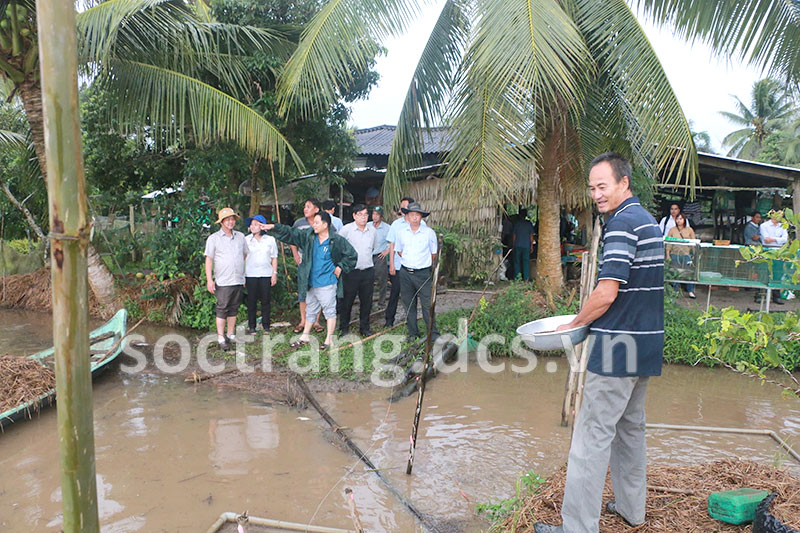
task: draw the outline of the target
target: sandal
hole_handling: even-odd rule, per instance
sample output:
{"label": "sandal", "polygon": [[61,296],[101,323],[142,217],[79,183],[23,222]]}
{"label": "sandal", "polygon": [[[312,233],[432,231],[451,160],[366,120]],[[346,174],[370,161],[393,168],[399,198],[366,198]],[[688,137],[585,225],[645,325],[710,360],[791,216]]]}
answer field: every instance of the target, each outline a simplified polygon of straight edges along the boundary
{"label": "sandal", "polygon": [[304,329],[304,324],[298,324],[293,330],[294,333],[301,333]]}
{"label": "sandal", "polygon": [[290,348],[300,348],[310,343],[308,341],[300,340],[299,340],[290,344]]}
{"label": "sandal", "polygon": [[323,333],[321,332],[327,331],[322,326],[316,323],[312,326],[312,328],[313,330],[318,333]]}
{"label": "sandal", "polygon": [[320,352],[324,351],[331,347],[331,345],[329,344],[322,344],[319,349]]}

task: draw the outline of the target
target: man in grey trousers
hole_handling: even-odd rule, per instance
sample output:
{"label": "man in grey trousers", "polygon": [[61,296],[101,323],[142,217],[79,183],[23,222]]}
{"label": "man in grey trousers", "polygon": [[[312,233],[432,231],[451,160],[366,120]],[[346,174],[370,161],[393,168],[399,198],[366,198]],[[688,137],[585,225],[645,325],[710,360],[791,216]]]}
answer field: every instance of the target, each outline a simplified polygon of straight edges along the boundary
{"label": "man in grey trousers", "polygon": [[583,403],[576,419],[568,464],[564,499],[561,512],[563,525],[534,524],[535,533],[598,533],[602,503],[602,494],[609,463],[615,500],[606,503],[607,512],[617,514],[632,527],[645,522],[646,484],[645,397],[650,376],[660,376],[663,357],[664,337],[664,244],[662,234],[655,220],[640,204],[630,188],[631,166],[625,158],[616,153],[606,153],[595,158],[591,165],[589,180],[591,194],[600,212],[607,215],[603,236],[603,249],[596,288],[573,322],[557,329],[567,329],[590,324],[589,353]]}

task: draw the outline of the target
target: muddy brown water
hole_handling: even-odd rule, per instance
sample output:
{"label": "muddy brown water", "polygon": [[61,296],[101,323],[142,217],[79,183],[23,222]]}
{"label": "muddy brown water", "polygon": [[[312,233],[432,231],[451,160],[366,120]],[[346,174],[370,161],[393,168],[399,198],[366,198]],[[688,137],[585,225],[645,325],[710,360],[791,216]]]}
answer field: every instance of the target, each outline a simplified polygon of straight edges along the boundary
{"label": "muddy brown water", "polygon": [[[204,532],[223,511],[249,511],[250,515],[343,528],[353,527],[343,489],[351,487],[366,531],[415,531],[415,524],[403,507],[356,458],[331,442],[333,435],[314,410],[301,411],[267,403],[259,397],[206,384],[186,385],[181,379],[150,372],[127,376],[115,366],[94,382],[94,406],[97,476],[101,522],[103,532]],[[400,491],[445,531],[482,531],[489,526],[474,514],[474,504],[510,497],[520,474],[529,470],[546,476],[565,463],[570,431],[558,425],[567,365],[565,358],[547,358],[557,366],[557,372],[547,372],[543,360],[531,374],[517,375],[508,368],[493,375],[471,363],[467,372],[440,376],[427,389],[413,476],[405,476],[415,396],[392,405],[385,401],[388,391],[380,389],[318,394],[318,399]],[[648,422],[772,429],[800,448],[800,400],[783,398],[778,390],[722,370],[672,366],[651,383],[648,399]],[[59,531],[61,510],[55,409],[47,409],[37,419],[18,424],[0,434],[0,532]],[[690,463],[734,456],[781,464],[800,472],[769,439],[757,436],[648,431],[649,460],[654,463]],[[0,310],[0,353],[30,353],[50,344],[47,315]],[[164,329],[139,329],[150,340]]]}

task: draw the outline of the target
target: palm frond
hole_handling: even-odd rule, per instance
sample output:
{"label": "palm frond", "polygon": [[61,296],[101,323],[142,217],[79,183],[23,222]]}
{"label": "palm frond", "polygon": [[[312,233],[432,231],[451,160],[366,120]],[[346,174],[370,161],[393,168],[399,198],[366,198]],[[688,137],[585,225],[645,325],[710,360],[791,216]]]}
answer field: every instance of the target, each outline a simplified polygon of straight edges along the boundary
{"label": "palm frond", "polygon": [[192,0],[193,7],[196,15],[198,19],[204,22],[215,22],[210,5],[204,0]]}
{"label": "palm frond", "polygon": [[5,130],[0,129],[0,151],[6,151],[8,150],[26,146],[26,140],[25,136],[13,131]]}
{"label": "palm frond", "polygon": [[424,137],[435,124],[442,118],[445,106],[452,94],[451,88],[455,85],[454,76],[469,38],[470,23],[467,2],[462,0],[447,0],[430,35],[414,74],[404,101],[393,140],[383,187],[383,195],[386,205],[397,205],[402,194],[402,188],[406,180],[406,170],[421,166]]}
{"label": "palm frond", "polygon": [[763,69],[772,74],[795,82],[800,80],[800,3],[795,0],[637,0],[633,3],[658,22],[672,27],[678,35],[691,40],[699,39],[707,43],[722,56],[740,57],[755,67]]}
{"label": "palm frond", "polygon": [[168,143],[183,141],[185,124],[190,124],[197,140],[201,143],[214,139],[234,141],[252,154],[274,160],[283,168],[287,151],[297,167],[302,170],[303,165],[295,151],[276,127],[252,109],[216,88],[181,73],[142,63],[126,61],[112,61],[102,75],[107,88],[119,103],[115,110],[119,124],[132,126],[142,126],[142,116],[146,117],[147,124],[163,129]]}
{"label": "palm frond", "polygon": [[250,76],[246,59],[256,52],[267,51],[280,59],[288,58],[294,46],[281,31],[212,22],[200,22],[186,6],[163,0],[109,0],[78,14],[81,62],[93,75],[104,62],[114,59],[149,63],[166,69],[179,71],[191,77],[213,76],[224,91],[242,94],[249,90]]}
{"label": "palm frond", "polygon": [[534,134],[534,124],[526,114],[527,110],[516,105],[512,98],[490,93],[484,80],[471,78],[460,85],[449,121],[450,137],[446,141],[445,176],[450,192],[460,198],[466,205],[485,199],[501,204],[534,180],[534,164],[540,157]]}
{"label": "palm frond", "polygon": [[733,113],[724,111],[720,111],[719,114],[725,118],[730,122],[736,125],[748,127],[752,128],[753,124],[752,119]]}
{"label": "palm frond", "polygon": [[744,147],[751,139],[753,136],[753,130],[750,128],[745,128],[730,133],[723,139],[722,144],[724,146],[730,147],[728,154],[728,156],[737,157],[741,155]]}
{"label": "palm frond", "polygon": [[571,17],[557,0],[506,0],[502,2],[491,0],[480,0],[479,5],[479,19],[476,26],[477,35],[466,61],[466,68],[472,76],[484,80],[489,94],[519,98],[513,105],[527,108],[542,121],[551,112],[560,113],[563,108],[580,107],[584,95],[583,91],[593,71],[589,51],[579,30]]}
{"label": "palm frond", "polygon": [[649,162],[664,179],[684,180],[693,190],[699,175],[698,160],[691,129],[658,58],[640,25],[624,0],[609,0],[599,3],[593,0],[576,0],[576,20],[598,64],[598,70],[607,74],[615,92],[619,95],[627,126],[627,135],[636,159]]}
{"label": "palm frond", "polygon": [[419,12],[419,2],[411,0],[363,0],[359,1],[329,0],[306,27],[297,49],[288,62],[278,81],[278,102],[281,113],[285,114],[294,109],[302,116],[307,117],[337,101],[342,88],[347,86],[357,74],[367,70],[376,50],[377,43],[383,42],[387,37],[401,33]]}

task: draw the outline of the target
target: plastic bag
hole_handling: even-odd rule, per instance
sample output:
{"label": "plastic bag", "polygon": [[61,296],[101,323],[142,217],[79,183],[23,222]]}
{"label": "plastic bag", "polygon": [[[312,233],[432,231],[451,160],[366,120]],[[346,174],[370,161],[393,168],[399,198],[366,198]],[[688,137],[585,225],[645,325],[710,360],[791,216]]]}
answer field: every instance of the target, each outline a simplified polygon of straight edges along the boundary
{"label": "plastic bag", "polygon": [[764,499],[758,506],[752,528],[753,533],[800,533],[795,529],[785,525],[770,513],[770,508],[772,500],[778,495],[774,493]]}

